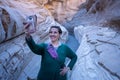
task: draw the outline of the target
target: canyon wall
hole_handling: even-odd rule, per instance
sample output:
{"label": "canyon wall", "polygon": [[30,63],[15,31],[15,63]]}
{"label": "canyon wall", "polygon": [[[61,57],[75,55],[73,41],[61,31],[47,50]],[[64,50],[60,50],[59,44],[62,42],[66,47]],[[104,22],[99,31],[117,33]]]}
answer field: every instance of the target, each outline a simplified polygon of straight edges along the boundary
{"label": "canyon wall", "polygon": [[[63,25],[67,26],[69,30],[69,28],[70,26],[75,29],[73,31],[76,38],[79,41],[80,45],[76,53],[78,57],[77,63],[76,64],[71,74],[71,77],[67,80],[120,80],[120,68],[119,70],[120,65],[119,61],[120,51],[120,45],[119,41],[120,37],[120,8],[120,1],[118,0],[87,0],[86,3],[82,4],[80,7],[81,10],[73,17],[72,21],[68,21]],[[69,31],[71,31],[70,29]]]}
{"label": "canyon wall", "polygon": [[[63,33],[61,36],[61,41],[64,42],[68,39],[68,32],[63,26],[58,23],[59,22],[65,21],[66,15],[68,19],[69,18],[72,18],[72,14],[73,15],[77,12],[78,8],[78,6],[83,2],[81,2],[82,0],[77,1],[71,0],[66,1],[58,0],[22,0],[24,1],[18,0],[0,0],[0,71],[0,80],[17,80],[17,79],[23,71],[23,73],[25,73],[24,70],[28,64],[32,59],[35,55],[31,52],[26,44],[24,37],[25,37],[24,32],[24,28],[23,23],[27,16],[36,14],[35,15],[37,16],[37,27],[36,25],[37,30],[36,33],[32,34],[33,35],[36,42],[39,43],[43,42],[44,41],[48,41],[48,30],[50,26],[55,25],[59,25],[61,28],[63,32]],[[28,77],[30,76],[25,74],[24,77],[25,79],[30,78]],[[69,7],[69,4],[73,4],[71,5]],[[61,17],[58,19],[59,15]],[[57,20],[58,22],[54,21]],[[69,15],[66,14],[70,13],[69,14]],[[76,4],[77,2],[77,6]],[[21,80],[21,78],[19,79]]]}
{"label": "canyon wall", "polygon": [[[25,1],[19,0],[0,0],[0,71],[0,80],[17,80],[19,76],[19,80],[26,80],[30,78],[35,78],[37,74],[37,72],[35,72],[35,76],[28,75],[27,71],[35,64],[33,63],[29,65],[28,64],[35,58],[37,58],[35,56],[30,50],[26,44],[25,40],[24,39],[25,35],[24,34],[24,29],[23,22],[27,16],[31,15],[36,14],[38,19],[37,22],[37,27],[36,25],[37,30],[36,33],[32,34],[34,38],[34,40],[38,43],[49,40],[48,35],[48,30],[51,25],[58,25],[62,28],[63,32],[61,41],[63,42],[67,41],[68,37],[68,32],[71,34],[75,33],[74,34],[80,45],[76,53],[78,57],[77,63],[74,67],[73,72],[69,78],[69,80],[80,80],[78,79],[87,80],[118,80],[120,79],[119,60],[119,42],[120,36],[119,38],[120,22],[120,1],[118,0],[64,0],[23,0]],[[112,67],[114,66],[115,68]],[[31,73],[32,75],[32,70]],[[20,74],[23,73],[22,75]]]}

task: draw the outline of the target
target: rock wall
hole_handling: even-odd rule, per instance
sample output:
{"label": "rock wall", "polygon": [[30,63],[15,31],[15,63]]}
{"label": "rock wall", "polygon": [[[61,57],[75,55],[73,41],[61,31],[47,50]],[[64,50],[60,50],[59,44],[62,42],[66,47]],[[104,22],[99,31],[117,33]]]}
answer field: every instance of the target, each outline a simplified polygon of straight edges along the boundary
{"label": "rock wall", "polygon": [[56,20],[61,23],[65,22],[66,21],[70,21],[73,17],[78,11],[79,10],[79,6],[87,0],[52,0],[50,1],[46,4],[45,3],[45,7],[52,13],[52,15],[55,19]]}
{"label": "rock wall", "polygon": [[[19,77],[20,73],[23,72],[22,77],[25,77],[25,79],[29,79],[29,75],[25,73],[30,69],[30,67],[26,69],[26,65],[31,61],[34,56],[27,46],[25,41],[24,38],[24,31],[23,22],[27,15],[28,16],[34,14],[36,14],[38,18],[37,25],[37,33],[33,34],[35,41],[41,43],[39,42],[47,41],[48,39],[48,30],[51,25],[60,25],[63,31],[63,33],[61,37],[61,41],[65,42],[67,40],[68,32],[63,26],[64,26],[71,32],[74,30],[76,38],[77,38],[80,43],[80,46],[76,52],[78,56],[78,60],[69,79],[74,80],[118,80],[120,79],[119,60],[119,53],[120,45],[119,40],[120,38],[119,33],[113,30],[108,28],[98,27],[99,26],[110,27],[114,28],[118,30],[118,29],[120,25],[120,13],[120,1],[118,0],[86,0],[86,1],[86,3],[82,4],[85,0],[22,0],[0,0],[0,71],[0,80],[17,80],[18,76],[20,80],[22,80],[21,76]],[[64,24],[63,25],[62,27],[59,23],[60,23]],[[82,40],[81,42],[81,38],[82,36]],[[107,60],[111,60],[111,62],[109,61]],[[58,23],[56,21],[60,22]],[[114,66],[115,68],[112,67]]]}
{"label": "rock wall", "polygon": [[[38,18],[38,21],[37,21],[39,25],[42,21],[45,21],[47,16],[51,16],[50,15],[49,11],[43,8],[39,5],[39,7],[36,3],[35,5],[36,0],[34,3],[32,0],[31,1],[25,0],[26,1],[15,0],[11,1],[7,0],[3,1],[1,1],[0,6],[1,15],[0,18],[1,16],[0,21],[1,28],[0,35],[0,43],[15,37],[19,35],[24,33],[23,21],[25,20],[26,16],[27,16],[31,15],[36,14]],[[47,13],[44,13],[45,12]]]}
{"label": "rock wall", "polygon": [[17,10],[15,10],[9,7],[1,6],[0,9],[1,9],[0,20],[0,26],[1,24],[0,28],[1,26],[0,33],[1,35],[0,36],[1,40],[0,38],[0,42],[2,42],[11,38],[15,37],[16,35],[20,35],[22,33],[23,29],[22,21],[24,20],[24,19]]}
{"label": "rock wall", "polygon": [[[25,36],[24,34],[20,36],[19,36],[16,38],[0,44],[0,71],[1,69],[0,75],[0,79],[3,80],[17,80],[17,79],[21,73],[34,56],[35,56],[30,50],[26,44],[25,40]],[[46,18],[45,22],[40,24],[40,25],[44,27],[40,28],[40,32],[39,29],[36,33],[32,34],[33,37],[36,43],[40,43],[44,41],[48,42],[47,41],[49,40],[48,35],[49,31],[48,31],[50,26],[55,25],[59,25],[61,28],[63,32],[62,36],[61,37],[61,42],[65,42],[67,39],[68,35],[68,31],[62,26],[56,22],[51,18],[49,18],[49,21],[51,21],[50,23],[46,21],[48,20]],[[25,75],[28,77],[29,77],[29,75]]]}
{"label": "rock wall", "polygon": [[107,26],[113,28],[117,27],[120,28],[119,25],[120,27],[119,22],[120,24],[120,8],[119,10],[120,4],[119,6],[120,2],[119,0],[86,0],[86,2],[82,4],[79,8],[80,9],[73,17],[71,21],[67,21],[61,24],[64,26],[70,31],[68,32],[73,32],[74,27],[78,26],[82,24],[83,25],[94,25]]}
{"label": "rock wall", "polygon": [[[59,22],[64,22],[64,21],[72,19],[72,17],[79,9],[79,5],[85,1],[83,0],[74,0],[76,1],[70,0],[66,1],[62,0],[64,1],[58,0],[33,0],[35,1],[29,0],[23,0],[25,1],[18,0],[8,1],[10,0],[6,0],[4,1],[0,1],[0,26],[1,24],[0,29],[1,27],[0,34],[0,43],[20,35],[23,34],[23,28],[24,30],[23,23],[24,19],[25,21],[26,16],[27,16],[31,15],[36,14],[38,18],[38,24],[40,24],[40,23],[45,21],[45,19],[49,16],[53,16],[55,20],[57,20]],[[70,4],[72,5],[69,5]]]}
{"label": "rock wall", "polygon": [[[106,27],[106,28],[101,27],[97,26],[84,26],[82,25],[74,28],[75,35],[77,39],[79,41],[80,41],[80,46],[79,47],[76,53],[78,57],[78,59],[76,65],[74,67],[73,71],[69,80],[120,80],[120,64],[119,60],[120,52],[120,43],[119,41],[120,37],[120,33],[111,29]],[[81,42],[80,39],[81,36],[82,38]]]}
{"label": "rock wall", "polygon": [[[120,14],[119,15],[120,11],[118,8],[120,7],[118,4],[120,4],[120,1],[114,0],[103,0],[105,1],[99,0],[89,0],[82,6],[82,10],[86,9],[86,11],[84,11],[85,15],[80,16],[81,15],[79,13],[80,18],[79,19],[81,25],[77,24],[77,27],[74,28],[75,35],[77,39],[80,43],[80,45],[76,53],[77,53],[78,57],[78,60],[75,66],[72,74],[70,79],[73,80],[73,79],[76,80],[119,80],[120,78],[120,68],[119,70],[120,65],[119,61],[120,49],[120,43],[117,41],[120,39],[120,35],[119,31],[120,25],[119,26],[120,20],[119,18]],[[82,39],[82,40],[79,39],[83,38]],[[86,15],[86,19],[85,17]],[[77,77],[78,76],[80,77]]]}
{"label": "rock wall", "polygon": [[[49,40],[48,35],[49,32],[48,31],[50,26],[55,25],[59,25],[61,28],[63,32],[62,36],[61,37],[61,41],[64,42],[66,41],[68,36],[68,32],[65,28],[55,21],[51,14],[42,4],[46,3],[44,0],[42,2],[39,0],[31,1],[33,0],[23,0],[25,1],[17,0],[11,0],[13,1],[7,0],[4,0],[0,1],[0,71],[0,80],[17,80],[19,76],[24,69],[35,55],[32,53],[26,44],[24,37],[25,37],[24,32],[23,22],[27,16],[31,15],[36,14],[38,19],[37,22],[37,29],[36,33],[32,34],[34,38],[35,41],[41,43],[41,42]],[[30,76],[26,75],[27,78],[26,79]]]}
{"label": "rock wall", "polygon": [[[68,80],[120,80],[120,68],[119,70],[120,65],[119,61],[120,51],[120,45],[119,41],[120,37],[120,31],[119,33],[120,27],[119,22],[120,24],[120,17],[119,19],[120,13],[119,15],[120,11],[120,1],[116,0],[87,0],[86,3],[85,3],[80,6],[80,10],[75,16],[74,15],[72,20],[65,23],[62,25],[67,26],[67,27],[69,31],[74,32],[76,39],[79,41],[80,45],[76,53],[78,57],[78,58],[77,62],[72,71],[71,76]],[[73,29],[73,31],[70,30]]]}

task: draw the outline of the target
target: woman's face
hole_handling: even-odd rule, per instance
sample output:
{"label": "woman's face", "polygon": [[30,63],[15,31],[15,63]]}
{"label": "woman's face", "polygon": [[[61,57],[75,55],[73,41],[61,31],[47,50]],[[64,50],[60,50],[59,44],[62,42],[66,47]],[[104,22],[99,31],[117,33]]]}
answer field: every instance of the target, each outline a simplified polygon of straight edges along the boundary
{"label": "woman's face", "polygon": [[49,34],[51,41],[54,42],[59,40],[60,34],[57,28],[51,28]]}

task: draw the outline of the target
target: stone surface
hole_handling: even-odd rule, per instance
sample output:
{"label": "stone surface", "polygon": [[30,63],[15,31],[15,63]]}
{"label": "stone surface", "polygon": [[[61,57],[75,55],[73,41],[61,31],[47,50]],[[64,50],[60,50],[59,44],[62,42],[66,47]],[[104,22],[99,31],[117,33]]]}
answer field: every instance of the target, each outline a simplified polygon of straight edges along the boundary
{"label": "stone surface", "polygon": [[[34,58],[33,63],[32,62],[31,64],[32,60],[31,61],[32,57],[36,56],[32,54],[34,53],[31,53],[31,51],[26,44],[25,39],[25,35],[23,35],[19,37],[6,42],[7,43],[4,43],[0,44],[0,62],[1,66],[2,70],[1,68],[2,73],[0,75],[1,77],[2,75],[1,80],[17,80],[17,79],[20,75],[20,79],[19,80],[21,80],[21,77],[22,79],[24,75],[27,78],[35,78],[37,74],[36,72],[32,72],[36,70],[37,71],[39,70],[35,68],[37,67],[38,69],[38,65],[40,62],[35,65],[33,64],[37,61],[39,60]],[[34,34],[32,34],[35,41],[37,44],[38,42],[41,43],[42,41],[46,41],[48,38],[48,36],[44,37],[43,35],[40,39],[39,37],[40,37],[37,33],[37,32]],[[65,42],[66,41],[68,37],[68,33],[66,29],[62,26],[61,27],[63,31],[63,34],[61,38],[61,41]],[[48,31],[47,29],[45,34],[44,32],[44,34],[48,35]],[[32,65],[36,66],[32,68]],[[28,74],[29,70],[31,70],[30,73],[29,72]],[[31,62],[30,63],[30,64],[27,63]],[[48,27],[50,27],[49,25]],[[7,78],[6,76],[7,74]],[[24,71],[24,74],[23,73]]]}
{"label": "stone surface", "polygon": [[[19,0],[15,0],[11,1],[7,0],[5,1],[1,1],[0,6],[0,26],[1,24],[0,29],[1,27],[0,36],[0,43],[4,41],[8,40],[17,36],[23,34],[24,31],[23,22],[27,16],[36,14],[38,18],[37,22],[38,24],[38,25],[42,23],[42,22],[49,23],[50,23],[49,19],[51,15],[55,17],[53,18],[59,19],[56,21],[62,22],[66,20],[66,18],[72,18],[72,16],[76,13],[79,8],[77,7],[83,2],[85,1],[83,0],[77,0],[73,1],[73,0],[66,1],[62,0],[64,1],[58,1],[50,0],[52,1],[44,0],[33,0],[35,1],[29,0],[25,0],[23,1]],[[42,27],[42,26],[38,26],[37,25],[38,29]],[[69,7],[69,4],[73,4],[71,5]],[[49,4],[51,7],[48,7]],[[63,10],[64,7],[64,12]],[[52,7],[52,9],[50,8]],[[55,16],[56,15],[58,16]],[[48,24],[47,25],[48,27]]]}
{"label": "stone surface", "polygon": [[[36,14],[38,18],[37,23],[37,31],[35,34],[31,34],[33,35],[36,42],[42,42],[48,40],[48,31],[50,26],[53,25],[59,25],[62,29],[63,33],[61,37],[61,41],[64,42],[67,40],[68,33],[66,29],[54,20],[54,18],[52,17],[50,12],[42,6],[46,3],[45,0],[33,0],[35,1],[29,0],[30,1],[26,0],[23,1],[19,0],[12,0],[14,1],[7,0],[3,0],[1,1],[0,2],[0,44],[1,42],[0,47],[0,70],[1,68],[0,79],[3,80],[17,80],[17,79],[21,73],[24,69],[24,68],[26,69],[25,72],[30,68],[26,67],[31,60],[33,56],[33,55],[27,45],[26,46],[24,31],[23,22],[27,15],[28,16],[34,14]],[[29,77],[28,75],[25,77]],[[42,3],[39,2],[43,1],[42,2]],[[31,74],[30,72],[29,76]],[[33,65],[32,63],[31,65]]]}
{"label": "stone surface", "polygon": [[52,14],[52,15],[55,19],[56,20],[59,22],[65,22],[66,20],[70,21],[75,14],[76,14],[79,9],[79,7],[83,2],[84,4],[85,0],[51,0],[49,3],[45,4],[45,5]]}
{"label": "stone surface", "polygon": [[[27,16],[31,15],[36,14],[38,18],[37,23],[37,31],[35,34],[31,34],[34,36],[34,40],[38,43],[44,42],[45,41],[49,41],[48,35],[48,31],[51,25],[58,25],[62,28],[63,32],[61,41],[64,42],[68,39],[68,46],[72,46],[71,48],[75,51],[77,50],[78,60],[72,72],[68,78],[68,80],[118,80],[120,79],[119,60],[120,40],[119,42],[120,37],[119,32],[113,30],[120,30],[114,28],[118,27],[119,29],[120,18],[119,20],[120,12],[120,1],[118,0],[86,0],[86,4],[85,2],[84,4],[85,0],[34,0],[1,0],[0,3],[0,71],[0,80],[15,80],[19,79],[20,80],[35,79],[37,75],[37,72],[40,66],[40,63],[34,63],[39,60],[40,57],[37,56],[32,53],[26,44],[24,37],[25,37],[24,32],[23,22],[26,17]],[[73,32],[74,33],[76,38],[75,40],[73,36]],[[68,30],[69,32],[72,36],[68,36]],[[59,23],[55,22],[56,19]],[[63,27],[66,26],[67,30]],[[58,24],[62,22],[62,25]],[[105,26],[103,27],[97,27],[99,26]],[[79,45],[76,40],[77,39],[79,43]],[[76,48],[79,46],[78,50]],[[112,28],[114,29],[110,29],[110,27]],[[82,5],[79,4],[83,3]],[[106,28],[104,27],[109,26]],[[34,67],[32,66],[35,65]],[[30,71],[29,73],[27,72]]]}
{"label": "stone surface", "polygon": [[76,27],[74,31],[75,31],[76,37],[78,37],[77,39],[79,40],[78,34],[79,35],[82,35],[82,40],[80,44],[81,44],[78,49],[76,53],[78,57],[78,59],[76,65],[75,65],[71,76],[71,80],[119,80],[120,78],[120,68],[119,70],[120,65],[119,58],[120,54],[120,50],[119,48],[120,44],[117,42],[113,42],[113,40],[117,40],[116,41],[120,39],[120,34],[115,31],[108,28],[101,28],[97,26],[85,26],[84,28],[80,26],[78,27]]}
{"label": "stone surface", "polygon": [[[22,72],[19,77],[18,80],[27,80],[27,78],[34,79],[38,78],[37,77],[37,76],[40,66],[41,57],[37,55],[34,55],[30,62]],[[31,67],[31,65],[32,65],[32,66]]]}

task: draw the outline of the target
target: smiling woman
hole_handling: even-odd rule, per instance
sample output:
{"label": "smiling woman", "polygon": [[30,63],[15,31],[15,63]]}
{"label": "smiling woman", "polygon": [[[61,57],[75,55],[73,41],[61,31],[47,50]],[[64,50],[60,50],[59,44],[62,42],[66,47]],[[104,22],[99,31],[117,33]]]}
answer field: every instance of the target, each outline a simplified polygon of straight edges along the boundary
{"label": "smiling woman", "polygon": [[52,26],[50,29],[49,34],[50,38],[53,43],[58,42],[59,39],[61,34],[62,34],[62,31],[59,26]]}
{"label": "smiling woman", "polygon": [[[42,57],[41,66],[40,70],[38,74],[37,80],[67,80],[67,73],[70,69],[71,71],[77,59],[77,57],[75,53],[66,45],[62,43],[61,44],[59,40],[61,33],[62,35],[62,31],[60,27],[58,26],[51,26],[50,30],[49,31],[49,36],[51,41],[48,43],[46,43],[36,44],[32,38],[32,36],[31,36],[29,31],[30,30],[24,30],[29,32],[25,32],[26,34],[26,41],[29,47],[35,54],[43,56]],[[71,59],[70,63],[67,65],[65,65],[65,60],[67,57]],[[25,24],[25,29],[27,29],[26,27],[28,27],[30,26],[26,24],[26,26]]]}

